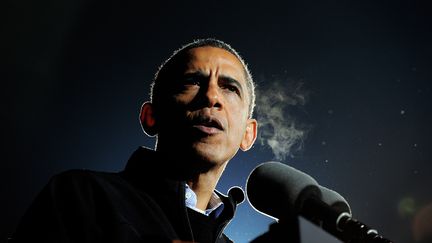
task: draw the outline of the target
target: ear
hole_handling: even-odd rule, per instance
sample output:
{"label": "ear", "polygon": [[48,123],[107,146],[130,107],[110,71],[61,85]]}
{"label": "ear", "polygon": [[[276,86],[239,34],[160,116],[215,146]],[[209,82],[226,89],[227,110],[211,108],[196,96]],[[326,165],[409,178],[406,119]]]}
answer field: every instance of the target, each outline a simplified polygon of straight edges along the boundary
{"label": "ear", "polygon": [[141,107],[140,115],[139,116],[141,124],[143,130],[148,136],[152,137],[156,135],[157,133],[156,124],[156,120],[154,114],[154,108],[151,102],[145,102]]}
{"label": "ear", "polygon": [[247,121],[246,130],[243,138],[240,145],[240,149],[243,151],[246,151],[250,149],[254,143],[256,139],[257,135],[257,121],[254,119],[248,119]]}

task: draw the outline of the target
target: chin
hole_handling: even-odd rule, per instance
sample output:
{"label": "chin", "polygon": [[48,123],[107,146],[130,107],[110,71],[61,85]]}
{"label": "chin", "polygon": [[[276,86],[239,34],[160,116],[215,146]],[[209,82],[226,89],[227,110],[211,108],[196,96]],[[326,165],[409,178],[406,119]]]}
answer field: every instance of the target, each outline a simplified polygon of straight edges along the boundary
{"label": "chin", "polygon": [[195,156],[194,156],[197,161],[201,161],[203,163],[211,165],[216,165],[222,163],[223,160],[220,155],[220,154],[214,152],[216,151],[209,151],[195,150],[194,152]]}
{"label": "chin", "polygon": [[194,153],[196,157],[197,161],[201,161],[201,163],[203,163],[213,167],[219,165],[221,165],[225,163],[231,159],[235,154],[235,152],[231,153],[229,153],[226,151],[221,150],[214,146],[204,145],[206,144],[199,144],[201,145],[194,146]]}

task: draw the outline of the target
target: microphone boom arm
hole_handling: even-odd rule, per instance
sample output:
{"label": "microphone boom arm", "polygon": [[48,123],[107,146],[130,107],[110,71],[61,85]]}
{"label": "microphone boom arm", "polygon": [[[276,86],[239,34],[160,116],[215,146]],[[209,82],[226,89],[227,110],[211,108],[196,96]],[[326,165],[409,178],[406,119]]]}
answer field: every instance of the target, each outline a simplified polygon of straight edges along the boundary
{"label": "microphone boom arm", "polygon": [[[341,211],[337,211],[322,201],[314,198],[309,198],[304,201],[300,214],[310,221],[316,224],[344,242],[349,243],[392,243],[392,242],[378,234],[378,231],[369,227],[363,223],[353,218],[349,213]],[[320,219],[327,219],[324,221]]]}

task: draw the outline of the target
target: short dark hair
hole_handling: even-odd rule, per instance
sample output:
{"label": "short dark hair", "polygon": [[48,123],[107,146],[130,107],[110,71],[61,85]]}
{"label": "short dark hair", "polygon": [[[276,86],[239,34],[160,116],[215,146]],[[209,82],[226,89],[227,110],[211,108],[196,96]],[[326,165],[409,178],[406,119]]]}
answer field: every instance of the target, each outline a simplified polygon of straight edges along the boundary
{"label": "short dark hair", "polygon": [[155,75],[154,80],[151,85],[151,91],[150,96],[152,103],[156,105],[161,101],[158,99],[163,97],[161,88],[163,83],[173,77],[175,70],[178,70],[179,66],[176,64],[182,64],[178,61],[185,61],[188,50],[200,47],[206,47],[206,46],[218,48],[223,49],[233,54],[241,63],[243,67],[244,71],[244,75],[246,79],[246,84],[249,94],[249,105],[248,109],[249,117],[252,117],[253,112],[255,104],[255,85],[250,72],[246,63],[245,62],[235,49],[234,49],[228,44],[222,41],[212,38],[205,39],[199,39],[185,45],[173,52],[173,54],[166,60],[163,63],[159,68]]}

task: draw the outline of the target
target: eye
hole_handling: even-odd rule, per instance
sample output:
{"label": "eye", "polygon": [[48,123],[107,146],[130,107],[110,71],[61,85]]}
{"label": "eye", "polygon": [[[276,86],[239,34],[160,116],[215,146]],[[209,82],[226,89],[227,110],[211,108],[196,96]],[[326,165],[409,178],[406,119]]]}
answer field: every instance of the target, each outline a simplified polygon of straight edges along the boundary
{"label": "eye", "polygon": [[199,78],[195,77],[188,77],[186,78],[185,78],[183,83],[185,84],[183,85],[198,85],[198,87],[201,83],[201,80]]}
{"label": "eye", "polygon": [[234,93],[239,97],[242,98],[242,88],[240,83],[235,79],[231,77],[223,75],[222,74],[219,78],[219,83],[220,87],[228,92],[235,94]]}
{"label": "eye", "polygon": [[190,74],[187,74],[183,76],[183,85],[188,86],[201,86],[207,81],[208,77],[202,74],[198,73],[194,73]]}
{"label": "eye", "polygon": [[224,88],[225,89],[231,92],[233,92],[237,94],[238,95],[240,95],[240,91],[239,90],[236,86],[232,85],[225,85]]}

